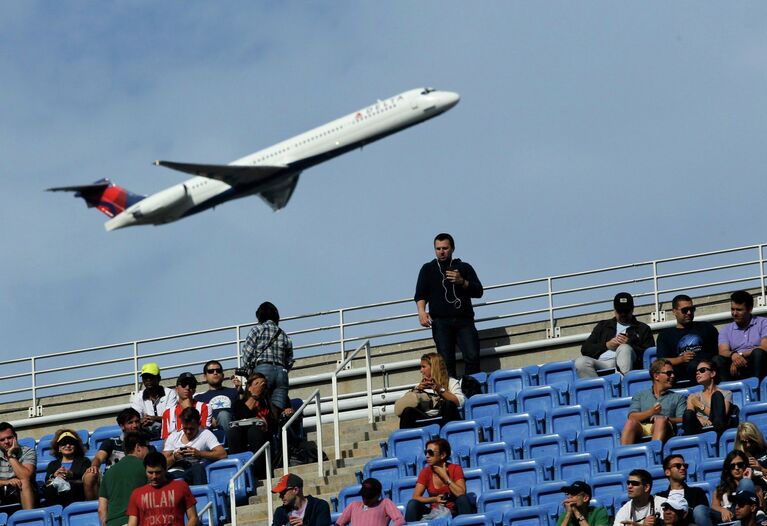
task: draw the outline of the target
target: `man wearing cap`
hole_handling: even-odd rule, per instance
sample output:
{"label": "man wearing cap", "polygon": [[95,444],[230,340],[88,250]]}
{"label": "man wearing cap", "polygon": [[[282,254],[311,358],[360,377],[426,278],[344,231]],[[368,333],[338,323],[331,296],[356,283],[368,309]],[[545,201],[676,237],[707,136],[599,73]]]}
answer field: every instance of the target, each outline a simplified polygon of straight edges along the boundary
{"label": "man wearing cap", "polygon": [[752,316],[753,298],[747,291],[736,291],[731,296],[731,315],[734,321],[724,326],[719,334],[719,354],[717,358],[722,380],[734,380],[757,376],[761,381],[767,373],[767,318]]}
{"label": "man wearing cap", "polygon": [[362,482],[359,495],[362,497],[362,501],[354,501],[349,503],[336,521],[336,526],[345,526],[349,524],[356,526],[402,526],[406,524],[404,517],[393,502],[387,498],[381,500],[382,488],[381,482],[374,478],[368,478]]}
{"label": "man wearing cap", "polygon": [[127,431],[122,438],[125,455],[119,463],[105,473],[99,489],[98,502],[98,510],[100,521],[103,526],[121,526],[127,523],[126,514],[129,500],[133,490],[146,484],[147,480],[143,460],[150,450],[148,437],[144,432],[132,431]]}
{"label": "man wearing cap", "polygon": [[746,490],[739,490],[729,497],[735,509],[735,519],[740,522],[740,526],[754,526],[757,524],[758,498],[754,492]]}
{"label": "man wearing cap", "polygon": [[273,517],[272,526],[330,526],[331,524],[329,504],[325,501],[309,495],[303,496],[303,480],[298,476],[290,473],[281,477],[271,493],[277,493],[284,504],[276,509]]}
{"label": "man wearing cap", "polygon": [[592,495],[592,491],[590,485],[583,481],[577,481],[570,485],[562,487],[562,491],[567,496],[563,502],[564,513],[560,515],[556,526],[608,526],[609,522],[607,509],[602,506],[596,507],[588,505]]}
{"label": "man wearing cap", "polygon": [[643,354],[646,349],[655,345],[651,329],[648,325],[637,320],[633,313],[634,307],[633,297],[629,293],[621,292],[614,297],[614,317],[608,320],[600,321],[582,345],[581,350],[582,355],[575,360],[576,373],[580,377],[598,377],[598,370],[615,368],[619,373],[624,374],[630,370],[641,368]]}
{"label": "man wearing cap", "polygon": [[0,422],[0,505],[20,503],[23,509],[33,509],[35,504],[35,494],[36,488],[35,481],[36,463],[37,457],[34,449],[18,443],[17,433],[12,425],[7,422]]}
{"label": "man wearing cap", "polygon": [[177,400],[175,391],[160,385],[161,378],[159,366],[155,363],[145,363],[141,370],[141,377],[144,388],[134,395],[131,399],[131,406],[139,413],[141,420],[141,427],[154,438],[160,438],[162,423],[162,416],[166,408],[175,404]]}
{"label": "man wearing cap", "polygon": [[656,515],[660,515],[662,511],[661,506],[666,499],[651,494],[653,481],[650,473],[643,469],[634,469],[629,474],[627,480],[627,491],[629,499],[616,513],[613,526],[656,526]]}
{"label": "man wearing cap", "polygon": [[[680,524],[687,525],[693,523],[699,526],[712,526],[708,496],[703,488],[691,487],[686,484],[686,479],[689,466],[682,455],[672,454],[665,457],[662,463],[665,475],[669,481],[669,485],[667,489],[656,494],[661,497],[667,498],[670,503],[674,498],[676,503],[681,498],[684,502],[684,519]],[[679,511],[681,508],[677,506],[675,510]]]}
{"label": "man wearing cap", "polygon": [[162,419],[162,428],[161,437],[165,439],[173,432],[181,429],[181,423],[179,417],[183,410],[190,407],[194,407],[199,412],[201,420],[200,423],[201,427],[208,428],[211,426],[211,416],[208,404],[204,402],[194,400],[193,398],[197,385],[197,379],[191,372],[184,372],[179,375],[176,384],[176,390],[177,400],[175,404],[171,405],[163,412]]}
{"label": "man wearing cap", "polygon": [[673,492],[661,506],[663,513],[663,526],[686,526],[690,524],[690,521],[688,515],[688,504],[685,498],[679,494]]}
{"label": "man wearing cap", "polygon": [[674,367],[676,377],[676,381],[685,380],[695,383],[698,363],[702,360],[711,361],[718,353],[718,330],[709,322],[694,321],[696,308],[689,296],[681,294],[674,297],[672,301],[672,311],[676,320],[676,325],[663,330],[659,333],[657,341],[657,357],[669,360]]}
{"label": "man wearing cap", "polygon": [[221,363],[216,360],[210,360],[204,365],[203,370],[205,381],[208,385],[208,391],[201,393],[195,394],[194,399],[207,403],[212,414],[212,425],[228,432],[232,419],[234,403],[239,399],[239,393],[238,389],[223,386],[224,376],[224,371]]}

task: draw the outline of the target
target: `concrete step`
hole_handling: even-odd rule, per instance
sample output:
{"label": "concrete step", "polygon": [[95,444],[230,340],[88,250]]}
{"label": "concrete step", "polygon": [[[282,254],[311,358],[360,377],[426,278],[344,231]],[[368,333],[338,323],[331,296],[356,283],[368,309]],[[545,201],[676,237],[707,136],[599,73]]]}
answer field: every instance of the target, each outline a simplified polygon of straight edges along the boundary
{"label": "concrete step", "polygon": [[[386,440],[392,432],[399,428],[399,420],[395,417],[377,417],[373,424],[369,424],[366,419],[360,419],[341,423],[340,430],[341,442],[351,442],[369,440]],[[324,424],[322,428],[323,432],[323,441],[332,444],[334,439],[333,428],[332,424]],[[308,435],[309,440],[316,441],[316,431],[311,431]]]}

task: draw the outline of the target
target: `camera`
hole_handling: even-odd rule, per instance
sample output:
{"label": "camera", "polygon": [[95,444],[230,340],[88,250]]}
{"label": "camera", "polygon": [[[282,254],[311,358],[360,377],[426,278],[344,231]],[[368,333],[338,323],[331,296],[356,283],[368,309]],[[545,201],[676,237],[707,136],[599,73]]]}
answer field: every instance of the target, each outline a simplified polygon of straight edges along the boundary
{"label": "camera", "polygon": [[248,377],[248,373],[247,369],[243,368],[236,368],[234,374],[235,376],[239,376],[247,378]]}

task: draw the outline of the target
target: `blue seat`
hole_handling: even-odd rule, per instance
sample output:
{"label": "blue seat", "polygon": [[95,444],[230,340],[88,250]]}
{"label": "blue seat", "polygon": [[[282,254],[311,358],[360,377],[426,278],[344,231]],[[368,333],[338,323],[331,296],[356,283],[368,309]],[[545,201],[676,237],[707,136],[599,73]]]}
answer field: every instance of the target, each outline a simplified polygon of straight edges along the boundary
{"label": "blue seat", "polygon": [[[228,519],[229,503],[229,481],[234,475],[243,465],[242,460],[235,458],[226,458],[216,461],[206,466],[206,473],[208,481],[208,487],[214,491],[216,496],[216,506],[219,511],[227,514],[226,520]],[[246,487],[245,476],[239,476],[235,483],[235,502],[242,505],[248,498]]]}
{"label": "blue seat", "polygon": [[612,426],[619,430],[622,430],[627,419],[631,402],[631,397],[624,397],[606,400],[600,407],[600,424],[603,425]]}
{"label": "blue seat", "polygon": [[454,517],[450,523],[451,526],[495,526],[496,522],[491,515],[479,513],[480,514],[462,515]]}
{"label": "blue seat", "polygon": [[589,418],[593,426],[602,423],[598,421],[599,407],[606,400],[619,397],[621,393],[621,374],[614,373],[609,375],[595,378],[582,378],[575,381],[572,390],[572,400],[574,403],[582,406],[588,410],[590,414],[595,416]]}
{"label": "blue seat", "polygon": [[688,485],[691,487],[695,487],[703,489],[707,494],[710,503],[713,498],[713,492],[717,485],[709,482],[703,481],[699,481],[697,482],[693,482]]}
{"label": "blue seat", "polygon": [[98,526],[100,523],[98,513],[98,501],[94,500],[95,501],[73,502],[63,509],[61,516],[61,521],[63,526]]}
{"label": "blue seat", "polygon": [[[219,515],[219,510],[216,504],[216,495],[214,490],[207,485],[191,485],[190,490],[197,502],[195,506],[201,522],[204,526],[218,526],[225,519]],[[204,515],[201,511],[210,501],[211,505],[211,511],[210,515],[212,520],[209,523],[207,511]],[[84,526],[91,526],[89,525],[81,525]]]}
{"label": "blue seat", "polygon": [[621,497],[626,496],[626,476],[622,473],[602,473],[592,477],[590,483],[593,495],[600,500],[605,502],[614,500]]}
{"label": "blue seat", "polygon": [[764,378],[766,379],[762,379],[760,383],[759,381],[758,394],[758,399],[763,402],[767,401],[767,377]]}
{"label": "blue seat", "polygon": [[36,447],[37,457],[37,461],[40,462],[44,461],[49,462],[55,459],[52,452],[51,442],[55,434],[46,434],[41,437],[38,442]]}
{"label": "blue seat", "polygon": [[362,501],[362,498],[359,494],[361,487],[360,483],[344,487],[340,490],[337,497],[331,497],[331,509],[336,512],[342,512],[349,503],[356,501]]}
{"label": "blue seat", "polygon": [[620,445],[620,431],[612,426],[603,426],[599,427],[585,429],[578,437],[578,451],[591,453],[596,459],[598,463],[599,471],[607,471],[607,462],[609,454],[612,450]]}
{"label": "blue seat", "polygon": [[502,416],[494,419],[493,432],[493,439],[496,441],[509,441],[513,439],[519,439],[520,443],[522,438],[537,434],[541,434],[545,431],[536,420],[528,413],[517,413]]}
{"label": "blue seat", "polygon": [[109,438],[120,436],[122,435],[122,431],[119,425],[112,425],[108,426],[102,426],[95,429],[91,434],[89,440],[89,451],[91,452],[91,456],[100,449],[101,443],[105,440]]}
{"label": "blue seat", "polygon": [[507,414],[508,412],[508,402],[506,397],[497,393],[489,393],[487,394],[475,395],[466,401],[464,407],[466,419],[475,420],[487,417],[491,418]]}
{"label": "blue seat", "polygon": [[663,450],[663,457],[673,454],[678,454],[683,456],[686,462],[700,466],[704,460],[717,456],[717,434],[713,431],[708,431],[698,435],[688,436],[672,436],[666,443]]}
{"label": "blue seat", "polygon": [[719,384],[719,389],[728,390],[732,392],[732,402],[742,408],[749,403],[758,401],[759,392],[758,391],[759,388],[757,379],[752,377],[743,380],[723,382]]}
{"label": "blue seat", "polygon": [[547,385],[553,385],[557,384],[567,386],[568,390],[570,385],[574,383],[577,378],[576,372],[574,364],[574,360],[568,360],[546,363],[540,366],[538,372],[538,384],[542,386]]}
{"label": "blue seat", "polygon": [[497,489],[497,480],[499,467],[496,465],[486,465],[488,466],[468,468],[463,469],[467,494],[472,493],[477,497],[484,492]]}
{"label": "blue seat", "polygon": [[478,372],[470,375],[480,384],[480,386],[483,394],[488,392],[488,374],[485,372]]}
{"label": "blue seat", "polygon": [[737,429],[731,428],[723,432],[719,440],[718,447],[718,456],[723,457],[733,449],[737,433]]}
{"label": "blue seat", "polygon": [[657,347],[650,347],[644,350],[643,357],[643,370],[649,370],[651,363],[656,359],[657,355]]}
{"label": "blue seat", "polygon": [[401,504],[406,505],[411,498],[417,481],[417,476],[409,476],[407,477],[403,477],[396,481],[392,485],[392,501],[396,504]]}
{"label": "blue seat", "polygon": [[484,441],[484,437],[490,434],[490,419],[484,419],[481,422],[474,420],[453,421],[446,424],[440,431],[439,435],[450,443],[453,457],[455,462],[464,466],[468,466],[471,449],[475,445]]}
{"label": "blue seat", "polygon": [[543,506],[529,506],[516,509],[509,509],[504,512],[503,516],[502,523],[517,526],[549,526],[548,512]]}
{"label": "blue seat", "polygon": [[622,393],[626,396],[632,396],[640,391],[650,389],[652,385],[652,381],[648,370],[630,370],[624,376],[622,386]]}
{"label": "blue seat", "polygon": [[531,490],[531,500],[529,505],[534,506],[553,504],[559,505],[565,497],[560,489],[568,484],[563,481],[550,481],[534,486]]}
{"label": "blue seat", "polygon": [[61,505],[55,505],[36,509],[26,510],[18,510],[10,516],[7,522],[7,526],[59,526],[63,509]]}
{"label": "blue seat", "polygon": [[38,488],[42,488],[45,484],[47,472],[47,467],[50,461],[46,460],[41,461],[43,462],[37,462],[36,465],[35,480],[37,484]]}
{"label": "blue seat", "polygon": [[[245,470],[245,479],[246,491],[249,495],[255,493],[255,484],[254,475],[252,469]],[[227,458],[238,459],[244,464],[253,456],[253,453],[249,451],[238,453],[229,453]]]}
{"label": "blue seat", "polygon": [[751,422],[761,429],[767,429],[767,402],[750,403],[741,409],[740,421],[743,422],[747,421]]}
{"label": "blue seat", "polygon": [[24,446],[29,447],[33,449],[36,449],[37,445],[37,441],[32,437],[25,437],[18,439],[18,444]]}
{"label": "blue seat", "polygon": [[5,526],[7,522],[8,517],[7,513],[3,512],[0,512],[0,526]]}
{"label": "blue seat", "polygon": [[553,468],[553,480],[586,480],[600,472],[598,463],[596,457],[592,454],[588,452],[572,453],[560,456],[554,459]]}
{"label": "blue seat", "polygon": [[499,474],[500,488],[507,489],[524,490],[529,491],[529,488],[549,480],[545,473],[543,462],[539,460],[530,459],[528,460],[517,460],[500,466]]}
{"label": "blue seat", "polygon": [[723,469],[724,457],[715,457],[704,460],[698,467],[697,474],[697,482],[708,482],[715,486],[720,482]]}
{"label": "blue seat", "polygon": [[546,456],[553,458],[574,451],[569,448],[565,438],[557,434],[548,434],[546,435],[536,435],[525,440],[523,444],[523,458],[528,459],[539,458]]}
{"label": "blue seat", "polygon": [[470,466],[479,467],[494,464],[503,464],[518,458],[522,456],[521,442],[518,442],[520,448],[516,450],[513,444],[505,442],[490,442],[477,444],[472,450],[470,456]]}
{"label": "blue seat", "polygon": [[526,387],[531,385],[528,374],[522,369],[501,369],[493,372],[489,376],[487,385],[489,393],[505,393],[512,392],[517,393]]}
{"label": "blue seat", "polygon": [[391,458],[397,457],[406,464],[410,474],[415,474],[417,469],[420,465],[426,443],[439,434],[439,425],[431,425],[423,428],[411,429],[403,429],[395,431],[390,435],[388,441],[380,443],[383,456]]}
{"label": "blue seat", "polygon": [[390,488],[393,483],[400,478],[408,475],[406,465],[397,458],[377,458],[369,461],[365,464],[362,472],[357,472],[358,483],[362,483],[363,480],[369,478],[375,478],[380,481],[384,489]]}
{"label": "blue seat", "polygon": [[499,511],[503,512],[507,509],[515,507],[519,505],[519,501],[516,492],[511,489],[501,489],[484,492],[478,497],[477,506],[479,512],[486,513],[492,511]]}
{"label": "blue seat", "polygon": [[573,405],[569,406],[562,406],[550,409],[547,413],[546,422],[546,428],[548,433],[554,433],[559,434],[565,438],[568,444],[568,451],[575,451],[576,441],[577,437],[585,428],[596,424],[596,420],[591,424],[589,415],[586,409],[579,405]]}
{"label": "blue seat", "polygon": [[645,444],[635,444],[631,445],[621,445],[613,450],[609,458],[610,472],[625,471],[629,471],[633,469],[646,469],[655,463],[655,457],[652,449]]}
{"label": "blue seat", "polygon": [[[656,493],[668,487],[668,480],[662,465],[654,465],[646,468],[646,469],[651,475],[653,482],[653,492]],[[688,482],[695,480],[688,469]],[[629,471],[623,471],[625,477],[628,478]]]}
{"label": "blue seat", "polygon": [[560,386],[543,385],[524,388],[517,394],[517,410],[527,412],[533,414],[536,412],[545,413],[548,409],[567,404],[567,392]]}

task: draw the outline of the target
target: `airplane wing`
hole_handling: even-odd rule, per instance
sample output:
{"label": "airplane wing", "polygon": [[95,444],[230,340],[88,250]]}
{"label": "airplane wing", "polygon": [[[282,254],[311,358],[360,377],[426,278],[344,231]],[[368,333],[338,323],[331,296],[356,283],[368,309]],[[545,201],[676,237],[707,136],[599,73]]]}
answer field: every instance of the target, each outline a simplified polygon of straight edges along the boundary
{"label": "airplane wing", "polygon": [[285,177],[281,179],[275,184],[258,194],[275,212],[286,206],[294,191],[297,184],[300,172]]}
{"label": "airplane wing", "polygon": [[158,160],[154,162],[155,165],[167,167],[176,170],[194,175],[205,177],[222,181],[232,186],[241,186],[256,183],[268,178],[278,172],[288,168],[287,166],[271,165],[246,166],[240,165],[219,165],[184,163]]}

